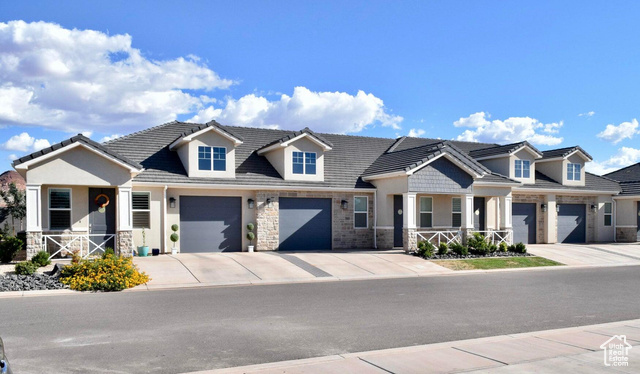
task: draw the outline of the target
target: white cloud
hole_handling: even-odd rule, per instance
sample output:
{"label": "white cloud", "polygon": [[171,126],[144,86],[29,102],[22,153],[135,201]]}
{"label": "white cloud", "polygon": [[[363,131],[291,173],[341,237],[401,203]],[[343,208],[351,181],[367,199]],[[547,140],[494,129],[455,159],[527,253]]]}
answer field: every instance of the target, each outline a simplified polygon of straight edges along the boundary
{"label": "white cloud", "polygon": [[10,151],[14,151],[25,152],[41,150],[50,146],[49,140],[43,139],[36,139],[25,132],[14,136],[9,139],[9,140],[2,144],[2,149]]}
{"label": "white cloud", "polygon": [[595,113],[595,111],[591,111],[587,112],[578,114],[579,117],[592,117]]}
{"label": "white cloud", "polygon": [[17,159],[19,157],[15,154],[11,154],[7,157],[10,158],[8,159],[12,161]]}
{"label": "white cloud", "polygon": [[419,137],[425,134],[425,130],[421,129],[410,129],[409,134],[408,132],[408,137]]}
{"label": "white cloud", "polygon": [[152,60],[145,57],[140,50],[132,47],[132,38],[128,35],[109,35],[99,31],[89,30],[66,29],[56,24],[43,22],[26,23],[22,21],[11,21],[0,25],[0,124],[29,125],[48,127],[68,132],[103,130],[105,126],[127,130],[137,129],[142,125],[161,123],[175,119],[177,115],[193,113],[216,100],[204,95],[195,96],[183,90],[201,90],[226,89],[235,82],[221,78],[197,58],[192,56],[163,60]]}
{"label": "white cloud", "polygon": [[470,128],[457,137],[457,140],[466,141],[497,143],[511,143],[526,140],[534,144],[543,145],[557,145],[563,142],[563,138],[550,134],[556,134],[563,125],[562,121],[554,123],[544,124],[536,119],[528,117],[511,117],[504,120],[489,120],[490,115],[484,112],[478,112],[454,122],[454,127],[463,127]]}
{"label": "white cloud", "polygon": [[635,119],[633,119],[629,122],[624,122],[616,126],[612,124],[607,125],[604,131],[603,131],[596,135],[601,139],[616,144],[625,139],[631,139],[635,135],[640,133],[638,129],[639,125],[638,121]]}
{"label": "white cloud", "polygon": [[124,136],[120,134],[112,134],[114,135],[106,136],[104,137],[99,140],[99,143],[103,143],[108,141]]}
{"label": "white cloud", "polygon": [[627,147],[621,147],[615,155],[604,161],[600,162],[595,161],[586,164],[586,170],[596,174],[605,174],[630,165],[635,163],[640,162],[640,149],[638,149]]}
{"label": "white cloud", "polygon": [[355,96],[342,92],[314,92],[304,87],[295,87],[292,97],[283,93],[278,100],[270,101],[264,97],[251,94],[244,96],[239,99],[228,99],[225,106],[217,108],[210,106],[201,110],[188,121],[199,122],[205,122],[214,119],[222,123],[243,126],[291,129],[300,129],[307,126],[316,131],[334,133],[357,133],[370,126],[380,125],[399,129],[403,117],[387,114],[382,99],[359,90]]}

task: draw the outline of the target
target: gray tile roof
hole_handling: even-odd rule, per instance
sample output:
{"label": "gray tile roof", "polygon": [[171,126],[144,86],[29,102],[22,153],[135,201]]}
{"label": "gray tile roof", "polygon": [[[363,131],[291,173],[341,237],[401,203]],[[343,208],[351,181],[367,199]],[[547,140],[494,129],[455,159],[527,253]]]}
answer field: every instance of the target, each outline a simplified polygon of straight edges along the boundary
{"label": "gray tile roof", "polygon": [[220,124],[215,121],[211,121],[205,124],[193,124],[194,127],[180,134],[176,140],[180,139],[195,133],[204,129],[212,127],[217,129],[238,140],[243,141],[244,139],[240,136],[227,129],[223,128]]}
{"label": "gray tile roof", "polygon": [[260,148],[258,151],[271,146],[275,144],[283,143],[295,138],[296,137],[305,133],[312,136],[329,147],[333,148],[333,144],[326,139],[319,135],[314,132],[307,127],[306,126],[303,130],[297,131],[289,133],[281,138],[271,142]]}
{"label": "gray tile roof", "polygon": [[539,150],[526,141],[522,142],[514,143],[505,145],[497,146],[494,145],[490,147],[486,148],[473,150],[469,152],[470,156],[477,159],[487,157],[502,155],[508,155],[512,153],[525,145],[541,156],[544,155]]}
{"label": "gray tile roof", "polygon": [[619,193],[621,190],[619,183],[608,178],[585,172],[585,186],[571,186],[563,185],[559,182],[536,170],[535,175],[535,184],[523,184],[522,188],[548,189],[567,190],[603,191],[606,191],[615,193]]}
{"label": "gray tile roof", "polygon": [[13,167],[45,155],[52,152],[74,143],[82,143],[94,149],[99,152],[114,158],[136,169],[140,169],[143,167],[138,163],[128,158],[105,146],[90,139],[81,134],[75,136],[46,148],[17,159],[13,161],[12,165]]}
{"label": "gray tile roof", "polygon": [[632,195],[636,195],[640,196],[640,181],[634,181],[632,182],[621,182],[620,184],[622,191],[621,195],[628,195],[626,196]]}
{"label": "gray tile roof", "polygon": [[554,158],[565,157],[575,151],[578,150],[591,159],[593,158],[583,149],[579,146],[571,146],[573,147],[568,147],[550,150],[542,151],[543,156],[542,159],[547,159]]}
{"label": "gray tile roof", "polygon": [[637,163],[618,170],[604,175],[611,179],[621,182],[625,182],[640,181],[640,163]]}
{"label": "gray tile roof", "polygon": [[495,173],[492,172],[491,174],[487,174],[477,180],[484,182],[495,183],[509,183],[518,184],[518,186],[521,182],[514,180],[502,175]]}

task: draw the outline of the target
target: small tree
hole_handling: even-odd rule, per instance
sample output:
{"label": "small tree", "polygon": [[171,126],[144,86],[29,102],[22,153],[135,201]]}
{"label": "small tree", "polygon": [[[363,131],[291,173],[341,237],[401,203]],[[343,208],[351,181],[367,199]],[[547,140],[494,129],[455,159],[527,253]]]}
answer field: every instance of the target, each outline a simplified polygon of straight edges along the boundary
{"label": "small tree", "polygon": [[173,243],[173,249],[175,249],[175,243],[179,240],[179,236],[177,233],[179,227],[177,224],[173,224],[171,227],[171,228],[173,232],[170,236],[170,239]]}
{"label": "small tree", "polygon": [[246,236],[250,243],[251,246],[252,244],[252,243],[255,238],[255,233],[252,231],[256,228],[255,227],[253,223],[249,223],[246,227],[247,227],[247,231],[248,231]]}
{"label": "small tree", "polygon": [[15,235],[15,220],[19,220],[21,228],[22,226],[22,222],[26,215],[26,205],[25,192],[18,189],[14,182],[11,182],[8,190],[0,190],[0,198],[6,203],[5,207],[1,208],[4,214],[11,216],[13,235]]}

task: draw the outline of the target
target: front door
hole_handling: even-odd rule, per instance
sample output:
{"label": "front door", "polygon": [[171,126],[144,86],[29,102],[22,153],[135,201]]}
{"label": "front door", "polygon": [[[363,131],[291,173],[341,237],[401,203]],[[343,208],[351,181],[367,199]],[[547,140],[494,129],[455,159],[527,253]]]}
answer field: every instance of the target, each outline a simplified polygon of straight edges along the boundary
{"label": "front door", "polygon": [[394,195],[394,247],[403,247],[403,195]]}
{"label": "front door", "polygon": [[[106,239],[111,235],[115,234],[116,210],[115,193],[115,189],[111,188],[89,188],[89,231],[90,237],[89,248],[89,252],[95,254],[101,254],[106,247],[115,248],[115,242],[114,238]],[[99,245],[101,247],[96,250]],[[103,245],[100,244],[106,241]]]}
{"label": "front door", "polygon": [[485,206],[486,206],[484,197],[474,197],[474,229],[480,231],[485,231]]}

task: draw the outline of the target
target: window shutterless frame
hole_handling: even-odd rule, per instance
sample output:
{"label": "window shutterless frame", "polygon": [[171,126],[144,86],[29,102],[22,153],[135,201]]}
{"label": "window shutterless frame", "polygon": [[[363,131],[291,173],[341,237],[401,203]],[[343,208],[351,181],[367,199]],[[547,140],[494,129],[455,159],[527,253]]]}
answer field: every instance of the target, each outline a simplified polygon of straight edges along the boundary
{"label": "window shutterless frame", "polygon": [[433,198],[424,196],[419,198],[420,208],[419,212],[420,222],[420,228],[428,228],[433,227]]}
{"label": "window shutterless frame", "polygon": [[[48,220],[49,230],[64,230],[72,228],[72,190],[69,188],[48,188]],[[52,213],[57,214],[54,212],[68,212],[68,225],[62,226],[63,225],[57,226],[52,225]],[[52,207],[52,192],[57,193],[68,193],[68,203],[63,206]],[[58,220],[59,218],[55,219]]]}
{"label": "window shutterless frame", "polygon": [[461,227],[462,225],[462,211],[461,207],[462,203],[462,199],[458,197],[454,197],[453,199],[452,197],[452,227]]}
{"label": "window shutterless frame", "polygon": [[[354,196],[354,229],[368,229],[368,196]],[[358,219],[358,217],[364,217],[364,225],[361,224],[362,218]],[[363,209],[361,205],[362,203],[362,199],[364,199],[364,203],[365,205]],[[360,202],[360,204],[357,203]]]}
{"label": "window shutterless frame", "polygon": [[576,181],[580,181],[581,179],[581,166],[580,164],[568,163],[567,166],[567,180]]}
{"label": "window shutterless frame", "polygon": [[[150,229],[151,224],[150,220],[151,216],[150,203],[151,203],[150,196],[150,192],[146,191],[132,191],[132,207],[133,229]],[[134,201],[137,197],[145,196],[147,198],[146,207],[147,208],[135,207]],[[146,225],[141,225],[140,222],[141,218],[146,221]]]}
{"label": "window shutterless frame", "polygon": [[316,174],[317,160],[317,154],[314,152],[292,151],[292,174],[299,174],[314,175]]}
{"label": "window shutterless frame", "polygon": [[604,205],[604,221],[603,223],[605,227],[609,227],[612,226],[612,220],[613,216],[612,207],[612,203],[610,202],[605,202]]}

